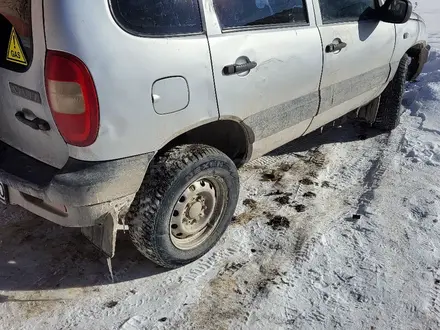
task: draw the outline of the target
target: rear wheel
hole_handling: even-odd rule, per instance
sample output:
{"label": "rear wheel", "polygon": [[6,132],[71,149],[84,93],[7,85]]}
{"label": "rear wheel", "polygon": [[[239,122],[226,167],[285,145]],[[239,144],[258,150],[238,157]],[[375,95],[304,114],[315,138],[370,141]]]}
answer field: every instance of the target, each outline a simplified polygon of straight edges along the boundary
{"label": "rear wheel", "polygon": [[227,229],[236,207],[239,190],[239,182],[237,170],[234,164],[226,155],[214,148],[202,145],[186,145],[173,148],[157,159],[151,167],[127,215],[131,238],[134,244],[143,255],[160,265],[167,268],[175,268],[189,263],[199,258],[211,249]]}
{"label": "rear wheel", "polygon": [[375,121],[372,125],[376,128],[387,131],[391,131],[400,124],[401,106],[408,74],[409,57],[405,54],[401,60],[395,76],[390,82],[382,94],[378,111]]}

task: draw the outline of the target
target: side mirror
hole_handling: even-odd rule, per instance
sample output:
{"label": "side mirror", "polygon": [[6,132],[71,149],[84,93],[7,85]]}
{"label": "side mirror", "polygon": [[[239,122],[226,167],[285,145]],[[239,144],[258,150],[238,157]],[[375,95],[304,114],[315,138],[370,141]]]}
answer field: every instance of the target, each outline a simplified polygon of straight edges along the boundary
{"label": "side mirror", "polygon": [[412,8],[412,3],[408,0],[387,0],[384,5],[380,7],[379,12],[379,16],[380,20],[388,23],[401,24],[406,23],[410,19],[412,12],[413,6]]}

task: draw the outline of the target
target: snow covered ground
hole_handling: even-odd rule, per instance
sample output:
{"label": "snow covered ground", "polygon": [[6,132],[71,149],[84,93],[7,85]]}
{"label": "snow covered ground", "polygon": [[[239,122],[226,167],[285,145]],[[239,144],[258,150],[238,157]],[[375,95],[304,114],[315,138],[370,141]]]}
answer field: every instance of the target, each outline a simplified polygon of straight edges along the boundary
{"label": "snow covered ground", "polygon": [[413,2],[413,7],[415,7],[415,11],[423,16],[423,18],[426,22],[429,35],[429,40],[431,45],[436,48],[440,50],[440,24],[439,20],[440,6],[440,1],[434,0],[418,0]]}
{"label": "snow covered ground", "polygon": [[[392,134],[385,134],[351,123],[300,139],[241,169],[242,192],[236,218],[221,243],[201,260],[181,269],[167,272],[144,260],[131,245],[126,236],[121,233],[114,266],[117,283],[111,285],[106,270],[106,264],[77,230],[59,227],[14,207],[0,207],[0,329],[239,329],[440,329],[440,51],[434,50],[419,81],[408,86],[402,123]],[[417,10],[428,20],[431,43],[440,50],[440,1],[419,0]]]}

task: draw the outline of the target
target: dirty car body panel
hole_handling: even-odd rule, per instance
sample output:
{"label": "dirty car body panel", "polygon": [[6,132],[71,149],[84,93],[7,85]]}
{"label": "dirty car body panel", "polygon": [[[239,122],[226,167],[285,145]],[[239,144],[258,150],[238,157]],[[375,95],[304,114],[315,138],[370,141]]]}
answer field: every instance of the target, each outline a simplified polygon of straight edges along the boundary
{"label": "dirty car body panel", "polygon": [[[11,146],[43,162],[55,167],[60,168],[64,165],[69,156],[67,145],[56,129],[52,129],[44,132],[32,129],[18,121],[16,117],[17,112],[28,111],[32,115],[47,121],[51,127],[56,127],[49,109],[44,84],[44,68],[46,49],[44,23],[41,18],[43,14],[43,5],[41,1],[33,1],[31,10],[31,2],[27,0],[16,0],[12,1],[0,0],[0,12],[2,16],[0,20],[2,65],[0,67],[0,128],[1,140]],[[11,33],[12,27],[16,30],[23,45],[23,49],[26,53],[28,65],[15,64],[4,60]],[[29,97],[22,97],[29,94]]]}
{"label": "dirty car body panel", "polygon": [[[223,118],[237,117],[253,132],[254,148],[253,159],[303,134],[319,109],[319,90],[322,68],[321,40],[315,21],[312,1],[292,1],[296,6],[291,8],[294,23],[267,25],[256,17],[245,16],[247,2],[245,1],[236,8],[223,8],[219,6],[205,11],[206,18],[212,23],[206,27],[209,39],[220,114]],[[225,66],[244,63],[248,61],[257,64],[254,69],[237,74],[226,75],[223,71]],[[244,12],[243,17],[237,20],[235,15],[231,20],[231,12]],[[206,6],[211,6],[212,2],[206,1]],[[290,9],[282,7],[278,11]],[[273,6],[272,11],[278,10]]]}
{"label": "dirty car body panel", "polygon": [[[400,60],[405,53],[412,57],[411,78],[415,79],[426,61],[428,49],[425,22],[415,13],[406,24],[386,23],[364,15],[373,0],[347,0],[350,9],[345,17],[335,10],[330,0],[280,0],[232,2],[221,0],[161,1],[161,6],[156,6],[156,1],[124,0],[0,0],[0,120],[0,187],[7,202],[21,206],[47,219],[65,226],[86,228],[86,236],[109,255],[113,256],[116,231],[123,227],[124,215],[143,182],[148,182],[147,171],[152,160],[170,147],[197,136],[197,144],[204,141],[200,133],[211,135],[210,126],[224,121],[223,130],[231,123],[244,134],[244,161],[255,158],[320,127],[378,98],[396,72]],[[72,126],[90,114],[90,121],[82,123],[86,128],[96,129],[86,143],[74,143],[65,133],[71,126],[59,124],[60,118],[72,118]],[[69,62],[71,73],[63,76],[51,67]],[[7,60],[12,48],[20,61]]]}
{"label": "dirty car body panel", "polygon": [[[321,103],[319,113],[314,119],[308,130],[310,132],[321,126],[346,114],[348,109],[355,109],[367,103],[379,95],[385,87],[390,73],[390,62],[395,44],[395,31],[394,24],[386,23],[373,18],[367,14],[375,5],[375,0],[361,1],[359,7],[345,13],[337,12],[325,6],[317,6],[319,20],[318,24],[322,39],[322,51],[324,55],[324,64],[320,89],[321,93]],[[343,48],[329,49],[334,45],[338,45],[343,43],[347,45]]]}

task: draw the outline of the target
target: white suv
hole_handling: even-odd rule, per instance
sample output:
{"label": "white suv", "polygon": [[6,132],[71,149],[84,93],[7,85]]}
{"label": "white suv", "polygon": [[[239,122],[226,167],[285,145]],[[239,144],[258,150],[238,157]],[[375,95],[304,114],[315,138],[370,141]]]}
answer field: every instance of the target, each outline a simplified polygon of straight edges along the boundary
{"label": "white suv", "polygon": [[427,59],[429,49],[424,21],[413,12],[409,0],[64,0],[0,0],[0,197],[3,202],[18,205],[62,226],[81,227],[84,234],[110,257],[114,255],[117,231],[128,226],[133,242],[142,254],[164,267],[177,267],[197,259],[212,248],[227,228],[235,209],[239,192],[238,166],[349,113],[354,113],[381,129],[391,130],[398,124],[404,83],[418,77]]}

